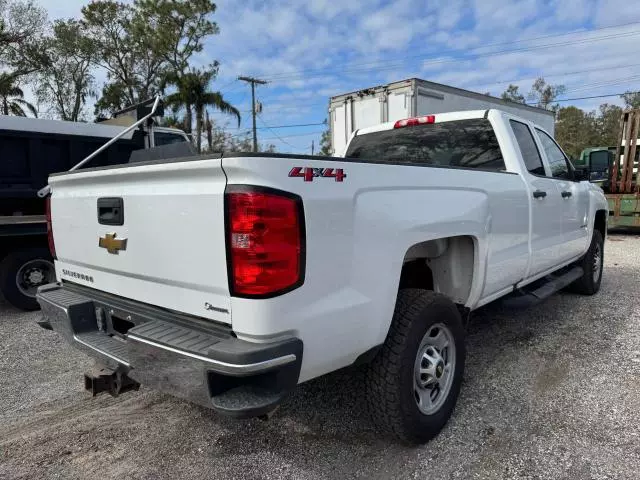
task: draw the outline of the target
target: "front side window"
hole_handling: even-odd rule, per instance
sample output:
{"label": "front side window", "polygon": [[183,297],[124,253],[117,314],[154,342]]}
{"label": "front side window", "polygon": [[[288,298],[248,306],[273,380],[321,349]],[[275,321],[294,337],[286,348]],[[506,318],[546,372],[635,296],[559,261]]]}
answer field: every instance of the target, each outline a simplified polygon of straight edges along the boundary
{"label": "front side window", "polygon": [[463,120],[412,126],[358,135],[351,142],[345,156],[349,158],[360,158],[372,163],[398,163],[403,164],[447,167],[470,168],[488,171],[504,171],[506,168],[499,144],[490,122],[485,119],[469,119]]}
{"label": "front side window", "polygon": [[562,151],[548,134],[541,130],[536,129],[546,155],[553,178],[570,179],[571,177],[566,157]]}
{"label": "front side window", "polygon": [[518,144],[526,167],[529,172],[535,175],[544,176],[546,172],[545,171],[540,154],[534,140],[532,132],[526,124],[514,120],[510,120],[510,123]]}

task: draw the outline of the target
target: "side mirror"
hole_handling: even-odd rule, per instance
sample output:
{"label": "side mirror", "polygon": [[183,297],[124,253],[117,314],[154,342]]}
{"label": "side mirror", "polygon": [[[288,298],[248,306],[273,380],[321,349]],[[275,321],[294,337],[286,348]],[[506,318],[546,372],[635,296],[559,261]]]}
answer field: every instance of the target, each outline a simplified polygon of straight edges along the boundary
{"label": "side mirror", "polygon": [[576,181],[580,181],[589,180],[590,178],[590,173],[588,167],[577,167],[573,172],[573,180]]}

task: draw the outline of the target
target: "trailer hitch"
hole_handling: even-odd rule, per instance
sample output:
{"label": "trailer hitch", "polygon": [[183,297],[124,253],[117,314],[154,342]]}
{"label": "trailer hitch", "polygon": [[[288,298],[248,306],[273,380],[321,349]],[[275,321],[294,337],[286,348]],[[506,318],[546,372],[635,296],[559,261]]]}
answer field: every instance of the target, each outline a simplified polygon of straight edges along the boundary
{"label": "trailer hitch", "polygon": [[94,396],[106,391],[115,398],[120,394],[132,390],[139,390],[140,384],[133,380],[120,370],[114,370],[104,367],[97,367],[84,374],[84,388]]}

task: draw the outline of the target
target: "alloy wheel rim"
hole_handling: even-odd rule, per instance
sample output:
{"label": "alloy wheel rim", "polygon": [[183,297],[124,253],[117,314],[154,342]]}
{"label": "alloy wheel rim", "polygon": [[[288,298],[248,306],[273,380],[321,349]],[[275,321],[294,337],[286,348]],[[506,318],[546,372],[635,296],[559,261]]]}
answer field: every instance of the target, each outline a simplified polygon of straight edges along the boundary
{"label": "alloy wheel rim", "polygon": [[414,397],[420,412],[426,415],[431,415],[440,409],[448,397],[453,381],[456,359],[456,352],[453,334],[448,327],[443,324],[439,323],[430,327],[421,341],[416,358],[414,368]]}
{"label": "alloy wheel rim", "polygon": [[603,260],[601,248],[599,244],[596,244],[594,249],[592,271],[594,284],[599,281],[602,269],[602,264]]}

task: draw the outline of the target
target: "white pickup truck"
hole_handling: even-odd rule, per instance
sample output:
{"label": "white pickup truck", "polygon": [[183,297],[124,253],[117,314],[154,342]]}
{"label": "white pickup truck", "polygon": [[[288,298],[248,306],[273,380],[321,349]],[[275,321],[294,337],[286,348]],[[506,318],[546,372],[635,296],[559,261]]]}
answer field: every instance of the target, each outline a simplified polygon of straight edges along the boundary
{"label": "white pickup truck", "polygon": [[58,282],[40,288],[38,296],[44,315],[41,325],[55,329],[77,348],[96,358],[105,368],[85,378],[88,390],[116,392],[141,383],[236,417],[269,415],[297,384],[350,365],[367,364],[365,395],[377,424],[409,443],[426,442],[443,427],[453,411],[461,385],[465,358],[464,331],[470,312],[503,296],[510,303],[530,304],[566,286],[585,294],[595,294],[600,287],[608,203],[599,187],[575,178],[573,167],[551,137],[532,123],[498,110],[434,114],[355,131],[343,158],[268,154],[215,154],[84,170],[51,176],[49,229]]}

